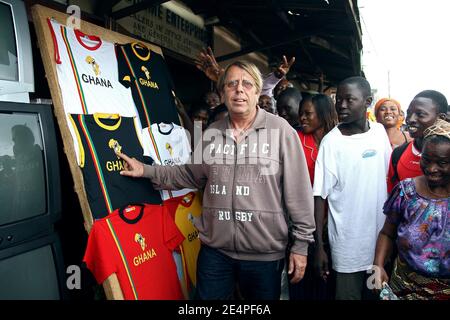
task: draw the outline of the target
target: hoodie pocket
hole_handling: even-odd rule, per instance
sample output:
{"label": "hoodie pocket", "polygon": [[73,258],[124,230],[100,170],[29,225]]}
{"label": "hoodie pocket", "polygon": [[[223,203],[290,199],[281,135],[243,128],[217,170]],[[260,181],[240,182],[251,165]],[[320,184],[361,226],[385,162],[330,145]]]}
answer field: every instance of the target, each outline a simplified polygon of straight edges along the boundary
{"label": "hoodie pocket", "polygon": [[283,251],[286,249],[288,238],[288,227],[283,212],[267,212],[257,211],[253,213],[252,221],[237,221],[237,246],[237,250],[248,253],[271,253]]}
{"label": "hoodie pocket", "polygon": [[223,210],[217,209],[204,208],[201,216],[197,218],[194,218],[194,226],[198,229],[201,242],[215,248],[229,250],[234,250],[234,223],[231,211],[224,209]]}

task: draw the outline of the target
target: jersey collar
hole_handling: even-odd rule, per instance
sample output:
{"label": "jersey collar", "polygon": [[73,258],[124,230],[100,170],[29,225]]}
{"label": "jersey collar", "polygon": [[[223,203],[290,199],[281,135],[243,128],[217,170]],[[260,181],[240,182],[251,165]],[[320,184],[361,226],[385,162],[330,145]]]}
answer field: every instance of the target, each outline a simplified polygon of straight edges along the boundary
{"label": "jersey collar", "polygon": [[[150,51],[146,46],[141,43],[135,42],[134,41],[131,45],[132,50],[135,55],[141,60],[144,61],[148,61],[150,57]],[[136,49],[140,50],[144,50],[147,51],[147,55],[145,56],[141,56]]]}
{"label": "jersey collar", "polygon": [[[78,42],[85,48],[92,51],[96,50],[101,46],[102,42],[101,38],[97,37],[98,36],[84,34],[84,33],[77,29],[75,29],[74,32]],[[93,46],[89,46],[84,42],[85,40],[86,39],[92,42],[96,42]]]}

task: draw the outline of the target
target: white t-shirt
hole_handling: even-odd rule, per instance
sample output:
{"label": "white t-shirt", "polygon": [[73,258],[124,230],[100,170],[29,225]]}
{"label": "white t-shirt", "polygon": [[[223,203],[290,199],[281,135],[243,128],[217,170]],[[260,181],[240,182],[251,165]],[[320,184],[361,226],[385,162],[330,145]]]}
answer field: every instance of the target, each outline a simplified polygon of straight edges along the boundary
{"label": "white t-shirt", "polygon": [[[190,143],[184,128],[176,124],[172,123],[168,124],[164,123],[154,123],[148,128],[143,129],[142,133],[144,149],[144,155],[152,157],[152,158],[157,165],[169,166],[186,164],[190,158],[191,150]],[[164,200],[175,197],[183,196],[188,193],[195,190],[185,188],[181,190],[171,190],[173,191],[162,190],[161,195]]]}
{"label": "white t-shirt", "polygon": [[380,124],[370,122],[370,128],[367,132],[345,137],[337,127],[330,131],[321,142],[315,167],[315,175],[313,191],[314,196],[320,196],[328,199],[329,210],[328,221],[328,234],[331,248],[333,269],[342,273],[350,273],[367,270],[372,266],[377,238],[385,219],[382,209],[387,196],[387,186],[386,181],[391,151],[391,147],[384,127]]}
{"label": "white t-shirt", "polygon": [[104,113],[117,114],[128,117],[137,116],[131,93],[119,82],[117,60],[113,43],[107,42],[96,36],[86,35],[77,30],[62,25],[50,19],[51,30],[54,38],[56,65],[58,80],[62,95],[65,114],[85,114]]}

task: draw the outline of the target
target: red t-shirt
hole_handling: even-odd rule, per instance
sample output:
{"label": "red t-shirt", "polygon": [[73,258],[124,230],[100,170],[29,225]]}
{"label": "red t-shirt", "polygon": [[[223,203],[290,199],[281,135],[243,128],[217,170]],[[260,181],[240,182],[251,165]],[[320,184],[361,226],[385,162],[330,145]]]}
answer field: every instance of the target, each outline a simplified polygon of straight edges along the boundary
{"label": "red t-shirt", "polygon": [[307,164],[309,174],[311,183],[312,186],[314,182],[314,177],[315,163],[317,158],[318,152],[317,146],[316,146],[314,138],[312,134],[305,134],[301,131],[297,131],[303,148]]}
{"label": "red t-shirt", "polygon": [[423,175],[423,173],[420,167],[420,162],[421,156],[413,154],[413,142],[411,141],[404,151],[399,160],[397,166],[397,173],[399,180],[393,181],[392,180],[394,176],[394,169],[392,163],[392,159],[390,160],[387,183],[388,190],[389,194],[398,182],[407,178],[412,178]]}
{"label": "red t-shirt", "polygon": [[166,208],[160,205],[131,205],[123,209],[117,209],[106,217],[95,222],[90,233],[84,260],[96,279],[98,283],[103,283],[111,274],[116,273],[124,298],[128,300],[144,300],[156,299],[161,300],[184,299],[177,275],[176,266],[171,252],[181,244],[184,238],[169,215]]}

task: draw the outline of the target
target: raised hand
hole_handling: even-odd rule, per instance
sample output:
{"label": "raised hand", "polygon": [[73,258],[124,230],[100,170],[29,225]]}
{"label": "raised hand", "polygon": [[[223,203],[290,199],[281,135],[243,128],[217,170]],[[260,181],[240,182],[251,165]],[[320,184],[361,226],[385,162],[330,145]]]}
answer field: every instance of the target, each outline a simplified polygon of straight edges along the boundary
{"label": "raised hand", "polygon": [[277,71],[278,74],[276,75],[280,78],[285,77],[286,75],[289,71],[292,66],[295,62],[295,57],[293,57],[288,61],[285,55],[283,55],[283,59],[280,65],[278,66]]}
{"label": "raised hand", "polygon": [[195,60],[195,64],[198,69],[205,73],[205,74],[211,81],[217,82],[219,78],[224,71],[224,69],[220,67],[215,58],[212,50],[209,46],[208,48],[203,48],[199,53]]}

